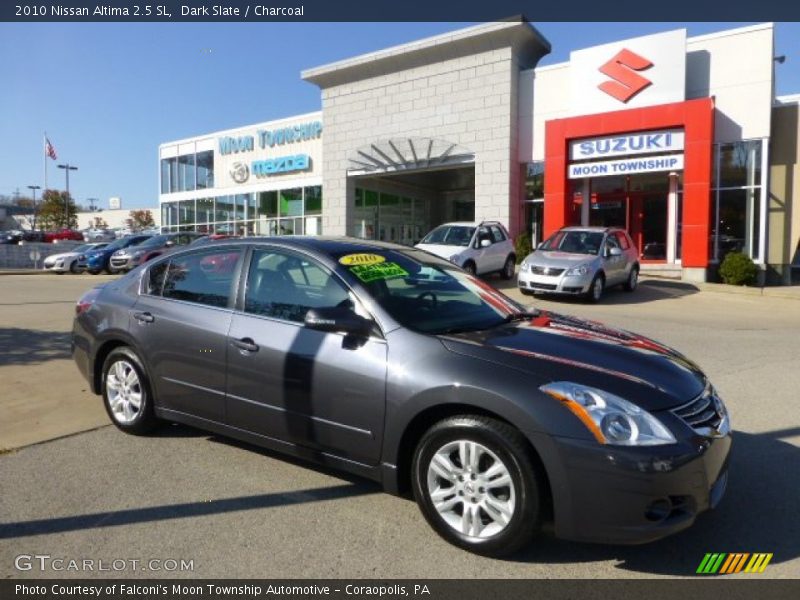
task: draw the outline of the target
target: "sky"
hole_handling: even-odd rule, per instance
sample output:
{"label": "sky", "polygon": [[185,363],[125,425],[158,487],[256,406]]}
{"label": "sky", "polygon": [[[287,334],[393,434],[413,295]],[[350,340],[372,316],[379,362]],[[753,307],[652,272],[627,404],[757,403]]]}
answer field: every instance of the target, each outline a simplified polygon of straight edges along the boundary
{"label": "sky", "polygon": [[[79,204],[87,205],[92,197],[100,208],[108,208],[109,197],[121,197],[123,208],[158,207],[158,144],[169,141],[318,110],[321,106],[319,88],[299,78],[302,70],[460,28],[469,23],[414,23],[74,23],[0,23],[0,195],[29,195],[28,185],[44,186],[43,137],[45,130],[58,155],[58,161],[47,160],[47,187],[65,189],[65,171],[56,167],[66,162],[79,168],[70,172],[70,193]],[[684,27],[690,36],[715,32],[752,23],[532,23],[550,41],[554,51],[540,62],[540,66],[568,60],[571,50]],[[786,62],[777,66],[777,94],[800,93],[800,23],[776,23],[776,55],[786,55]]]}

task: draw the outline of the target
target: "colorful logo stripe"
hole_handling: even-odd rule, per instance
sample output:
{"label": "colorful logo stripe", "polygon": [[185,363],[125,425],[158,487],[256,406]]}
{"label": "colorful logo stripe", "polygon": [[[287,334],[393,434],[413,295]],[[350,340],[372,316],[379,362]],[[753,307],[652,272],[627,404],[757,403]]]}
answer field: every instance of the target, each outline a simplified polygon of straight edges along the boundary
{"label": "colorful logo stripe", "polygon": [[744,571],[746,573],[763,573],[773,556],[773,553],[707,553],[696,570],[696,574],[732,574]]}

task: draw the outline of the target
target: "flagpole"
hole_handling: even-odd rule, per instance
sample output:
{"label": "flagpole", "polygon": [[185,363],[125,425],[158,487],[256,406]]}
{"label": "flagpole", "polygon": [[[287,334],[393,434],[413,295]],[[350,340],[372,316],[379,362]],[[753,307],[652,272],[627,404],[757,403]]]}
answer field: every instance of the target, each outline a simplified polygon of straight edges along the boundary
{"label": "flagpole", "polygon": [[43,153],[44,175],[44,191],[47,192],[47,153],[46,149],[47,139],[46,131],[44,132],[43,147],[42,146]]}

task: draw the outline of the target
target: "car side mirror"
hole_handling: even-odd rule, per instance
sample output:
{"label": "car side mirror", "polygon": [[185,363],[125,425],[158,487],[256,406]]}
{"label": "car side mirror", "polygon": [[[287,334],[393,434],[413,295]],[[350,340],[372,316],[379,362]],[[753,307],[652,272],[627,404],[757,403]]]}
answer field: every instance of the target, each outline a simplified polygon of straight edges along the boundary
{"label": "car side mirror", "polygon": [[175,246],[175,241],[173,240],[169,240],[165,242],[165,247],[171,247]]}
{"label": "car side mirror", "polygon": [[322,308],[312,308],[306,314],[304,321],[305,327],[316,330],[330,332],[340,332],[353,335],[362,336],[368,336],[372,328],[372,321],[357,314],[347,307],[324,307]]}
{"label": "car side mirror", "polygon": [[492,243],[491,240],[487,239],[482,239],[480,242],[480,247],[483,248],[489,247]]}
{"label": "car side mirror", "polygon": [[622,250],[617,247],[613,247],[609,250],[608,254],[611,256],[618,256],[622,255]]}

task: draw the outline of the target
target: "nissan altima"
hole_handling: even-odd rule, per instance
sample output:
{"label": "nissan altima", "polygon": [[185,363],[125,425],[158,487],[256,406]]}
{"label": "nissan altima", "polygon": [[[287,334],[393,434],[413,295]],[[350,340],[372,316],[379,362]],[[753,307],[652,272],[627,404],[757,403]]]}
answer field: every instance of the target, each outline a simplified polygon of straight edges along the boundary
{"label": "nissan altima", "polygon": [[446,541],[491,557],[511,553],[529,543],[546,522],[560,538],[611,543],[644,543],[688,528],[701,513],[715,506],[725,492],[731,437],[729,415],[711,383],[698,366],[677,351],[642,336],[551,312],[528,310],[451,263],[414,248],[344,238],[283,237],[227,240],[186,249],[157,259],[87,293],[77,302],[72,339],[73,357],[114,424],[126,433],[145,434],[163,421],[183,423],[378,480],[389,493],[412,493],[427,521]]}

